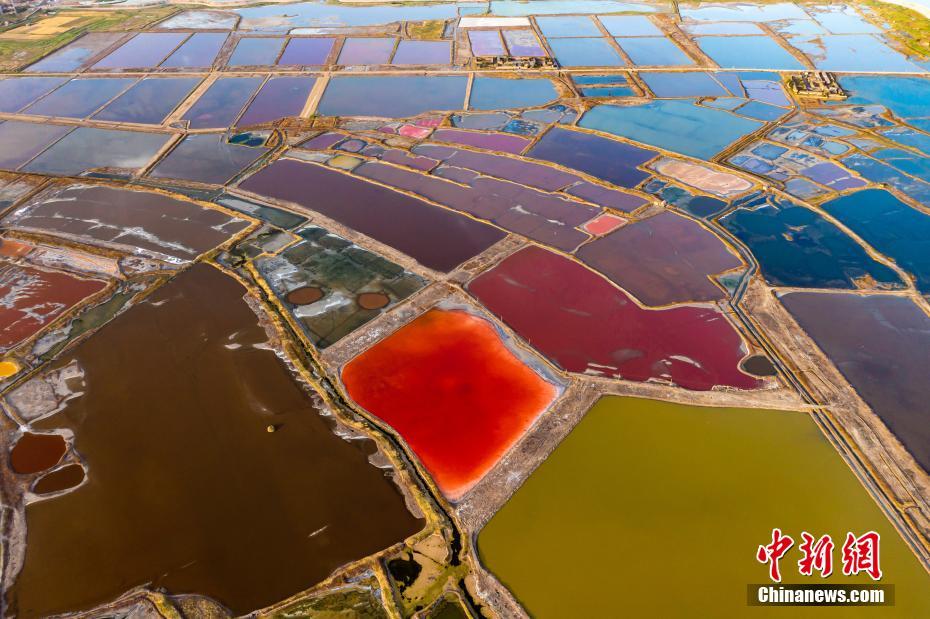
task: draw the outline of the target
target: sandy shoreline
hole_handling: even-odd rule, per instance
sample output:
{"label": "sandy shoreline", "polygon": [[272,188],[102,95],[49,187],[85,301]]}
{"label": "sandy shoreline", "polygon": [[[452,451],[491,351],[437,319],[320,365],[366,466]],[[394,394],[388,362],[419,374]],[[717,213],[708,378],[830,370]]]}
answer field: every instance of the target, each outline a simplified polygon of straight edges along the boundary
{"label": "sandy shoreline", "polygon": [[884,3],[885,3],[898,5],[907,8],[911,9],[930,19],[930,2],[926,2],[926,0],[919,1],[911,0],[879,0]]}

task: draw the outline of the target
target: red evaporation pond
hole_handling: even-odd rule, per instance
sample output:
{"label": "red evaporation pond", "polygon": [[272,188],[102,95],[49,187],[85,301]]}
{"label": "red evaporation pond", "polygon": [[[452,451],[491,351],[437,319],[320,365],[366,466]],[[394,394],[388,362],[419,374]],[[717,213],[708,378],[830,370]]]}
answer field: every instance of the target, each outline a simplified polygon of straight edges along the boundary
{"label": "red evaporation pond", "polygon": [[529,247],[514,254],[468,284],[469,291],[534,347],[565,370],[642,381],[653,379],[664,380],[692,390],[708,390],[717,385],[748,389],[760,387],[762,382],[738,369],[746,350],[740,335],[714,306],[682,306],[670,309],[652,310],[639,307],[629,296],[602,277],[576,262],[538,247]]}
{"label": "red evaporation pond", "polygon": [[403,327],[351,361],[343,369],[342,378],[351,397],[360,405],[393,427],[409,445],[449,499],[456,500],[484,476],[557,396],[558,388],[541,377],[512,353],[489,322],[464,311],[434,309]]}
{"label": "red evaporation pond", "polygon": [[586,223],[582,226],[585,231],[597,236],[609,233],[625,224],[627,220],[610,214],[603,214]]}
{"label": "red evaporation pond", "polygon": [[6,301],[0,308],[0,350],[6,350],[32,336],[63,313],[86,298],[100,291],[106,286],[105,282],[78,278],[63,272],[42,270],[37,268],[0,262],[0,297]]}

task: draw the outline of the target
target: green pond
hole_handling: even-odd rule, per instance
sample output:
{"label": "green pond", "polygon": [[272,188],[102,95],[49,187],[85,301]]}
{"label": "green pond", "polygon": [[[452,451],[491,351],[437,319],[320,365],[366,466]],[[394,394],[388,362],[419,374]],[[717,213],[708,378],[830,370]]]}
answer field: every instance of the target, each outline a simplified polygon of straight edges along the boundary
{"label": "green pond", "polygon": [[[807,414],[764,410],[696,407],[642,399],[604,397],[486,526],[477,539],[481,560],[514,594],[533,617],[734,617],[757,616],[799,617],[930,617],[930,577],[858,480]],[[768,568],[754,559],[758,545],[769,543],[775,526],[796,540],[781,562],[783,583],[872,583],[868,575],[842,576],[841,548],[847,531],[860,535],[872,529],[881,535],[882,584],[895,584],[895,607],[748,607],[746,585],[768,583]],[[800,576],[797,565],[802,530],[817,536],[829,533],[835,542],[833,575],[827,579]]]}

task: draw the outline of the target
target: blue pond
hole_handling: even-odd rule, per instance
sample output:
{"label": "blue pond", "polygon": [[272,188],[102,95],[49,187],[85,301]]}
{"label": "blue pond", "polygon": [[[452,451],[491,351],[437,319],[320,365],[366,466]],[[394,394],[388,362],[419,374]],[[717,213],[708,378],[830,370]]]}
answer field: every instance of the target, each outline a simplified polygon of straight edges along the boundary
{"label": "blue pond", "polygon": [[424,112],[438,110],[463,110],[468,77],[464,76],[336,76],[330,80],[319,105],[318,113],[327,116],[364,116],[398,118],[414,116]]}
{"label": "blue pond", "polygon": [[561,66],[568,67],[607,66],[625,66],[625,62],[618,52],[611,45],[606,38],[574,38],[570,39],[549,39],[549,44],[556,58]]}
{"label": "blue pond", "polygon": [[543,78],[513,79],[486,77],[476,77],[473,82],[469,104],[469,109],[480,110],[498,110],[541,106],[558,98],[558,92],[551,81]]}
{"label": "blue pond", "polygon": [[659,37],[649,37],[617,38],[617,42],[630,58],[633,63],[638,66],[685,66],[695,63],[685,52],[669,39],[663,36]]}
{"label": "blue pond", "polygon": [[728,97],[731,93],[717,80],[711,74],[701,72],[675,73],[650,72],[639,75],[657,98],[718,97]]}
{"label": "blue pond", "polygon": [[579,124],[584,127],[603,131],[700,159],[709,159],[738,139],[760,128],[763,123],[735,116],[726,111],[695,106],[690,100],[657,100],[640,106],[619,107],[608,105],[601,105],[585,113]]}
{"label": "blue pond", "polygon": [[888,108],[898,117],[904,119],[930,117],[930,97],[925,96],[930,90],[930,80],[921,77],[873,76],[845,76],[840,78],[840,83],[851,95],[845,103],[859,105],[880,104]]}
{"label": "blue pond", "polygon": [[930,216],[911,207],[886,191],[877,189],[867,189],[823,203],[822,208],[847,226],[878,251],[891,258],[901,267],[915,276],[917,289],[923,294],[930,294]]}
{"label": "blue pond", "polygon": [[601,37],[601,32],[590,18],[586,16],[568,16],[564,17],[539,17],[536,21],[543,35],[549,38],[578,37]]}
{"label": "blue pond", "polygon": [[839,228],[820,215],[795,203],[771,196],[754,198],[720,219],[720,224],[747,245],[759,263],[766,281],[775,286],[851,289],[856,287],[855,280],[868,276],[874,279],[882,287],[903,287],[902,283],[893,269],[872,259],[865,250]]}
{"label": "blue pond", "polygon": [[648,17],[640,15],[609,15],[598,17],[601,23],[611,36],[618,37],[651,36],[662,36],[662,32]]}
{"label": "blue pond", "polygon": [[736,37],[695,37],[699,47],[715,62],[722,68],[764,69],[775,70],[802,70],[804,66],[785,49],[772,39],[767,36],[740,36]]}
{"label": "blue pond", "polygon": [[619,13],[653,13],[658,11],[657,7],[646,3],[632,2],[626,2],[618,0],[550,0],[529,2],[525,0],[490,0],[491,14],[498,16],[555,15],[566,14]]}
{"label": "blue pond", "polygon": [[[237,9],[242,18],[239,30],[284,31],[299,27],[322,27],[329,28],[378,25],[404,21],[446,20],[458,16],[458,6],[454,3],[419,5],[415,4],[366,6],[362,5],[341,5],[321,1],[290,4],[277,4]],[[480,6],[463,2],[459,7]]]}
{"label": "blue pond", "polygon": [[921,68],[908,61],[903,55],[889,47],[872,35],[861,34],[859,35],[837,35],[796,37],[792,39],[791,43],[810,58],[818,69],[830,71],[861,71],[920,72]]}
{"label": "blue pond", "polygon": [[886,183],[897,189],[906,195],[924,204],[930,204],[930,184],[906,175],[888,163],[878,161],[860,153],[856,153],[845,157],[842,161],[846,166],[854,170],[862,176],[870,181],[878,183]]}

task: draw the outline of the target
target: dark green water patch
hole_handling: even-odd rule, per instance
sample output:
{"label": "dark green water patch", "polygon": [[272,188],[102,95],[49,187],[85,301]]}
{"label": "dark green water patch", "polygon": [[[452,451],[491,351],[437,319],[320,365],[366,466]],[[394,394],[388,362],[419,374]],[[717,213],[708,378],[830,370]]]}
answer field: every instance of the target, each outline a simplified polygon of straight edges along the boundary
{"label": "dark green water patch", "polygon": [[309,227],[298,232],[304,240],[288,248],[277,256],[258,259],[257,264],[259,271],[275,292],[283,301],[309,338],[319,348],[325,348],[380,314],[384,309],[401,301],[427,284],[424,279],[381,257],[321,228]]}

